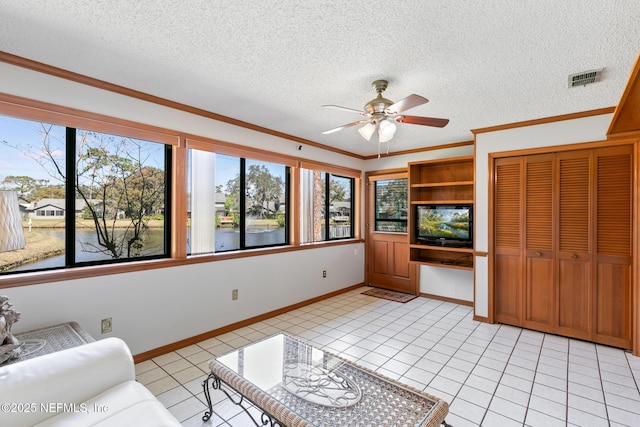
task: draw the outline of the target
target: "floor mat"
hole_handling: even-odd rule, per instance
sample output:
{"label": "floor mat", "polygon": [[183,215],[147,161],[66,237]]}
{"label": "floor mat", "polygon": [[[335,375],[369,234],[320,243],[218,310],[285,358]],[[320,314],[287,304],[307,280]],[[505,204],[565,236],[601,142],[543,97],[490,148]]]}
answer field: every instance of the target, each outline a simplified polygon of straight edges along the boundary
{"label": "floor mat", "polygon": [[410,294],[388,290],[384,289],[374,288],[369,290],[362,292],[362,294],[385,299],[402,303],[405,303],[414,299],[418,297],[414,294]]}

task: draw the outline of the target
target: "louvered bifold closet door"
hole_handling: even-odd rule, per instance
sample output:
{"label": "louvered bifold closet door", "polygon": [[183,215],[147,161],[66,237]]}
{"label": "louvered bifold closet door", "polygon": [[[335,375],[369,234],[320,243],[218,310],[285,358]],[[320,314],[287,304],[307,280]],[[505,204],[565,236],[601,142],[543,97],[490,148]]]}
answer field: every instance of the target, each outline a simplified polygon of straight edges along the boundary
{"label": "louvered bifold closet door", "polygon": [[624,146],[605,148],[595,150],[595,158],[597,170],[596,183],[596,204],[597,208],[596,229],[596,288],[594,302],[596,316],[595,323],[595,342],[627,348],[631,348],[631,329],[632,239],[632,194],[633,148],[629,145]]}
{"label": "louvered bifold closet door", "polygon": [[521,199],[523,192],[522,181],[523,157],[495,159],[494,172],[495,185],[493,209],[494,215],[494,304],[495,321],[515,325],[521,325],[522,321],[522,281],[523,283],[521,250],[522,240],[522,214]]}
{"label": "louvered bifold closet door", "polygon": [[557,262],[557,285],[558,333],[581,339],[591,339],[593,313],[592,300],[593,289],[592,282],[592,244],[593,240],[591,223],[592,213],[591,192],[593,175],[591,166],[593,150],[582,150],[561,153],[557,154],[559,196],[558,203],[559,209],[558,218],[559,226],[556,258]]}
{"label": "louvered bifold closet door", "polygon": [[550,154],[525,156],[525,198],[524,203],[525,227],[525,256],[524,319],[523,326],[541,331],[554,332],[556,323],[556,305],[554,279],[554,189],[555,177],[554,164],[555,154]]}

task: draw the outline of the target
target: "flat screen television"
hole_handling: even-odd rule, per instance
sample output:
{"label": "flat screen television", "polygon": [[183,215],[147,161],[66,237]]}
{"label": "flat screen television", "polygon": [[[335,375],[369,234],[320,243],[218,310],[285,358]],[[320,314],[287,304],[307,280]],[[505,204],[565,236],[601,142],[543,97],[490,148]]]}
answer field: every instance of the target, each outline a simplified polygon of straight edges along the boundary
{"label": "flat screen television", "polygon": [[458,247],[473,247],[473,237],[472,220],[473,214],[471,205],[416,205],[416,230],[418,242],[431,245]]}

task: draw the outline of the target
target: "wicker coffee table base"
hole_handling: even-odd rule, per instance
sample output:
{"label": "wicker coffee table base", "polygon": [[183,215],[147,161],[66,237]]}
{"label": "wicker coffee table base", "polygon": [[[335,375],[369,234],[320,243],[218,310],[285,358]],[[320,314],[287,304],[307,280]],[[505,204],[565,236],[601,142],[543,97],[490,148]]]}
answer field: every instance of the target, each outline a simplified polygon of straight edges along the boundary
{"label": "wicker coffee table base", "polygon": [[[224,388],[228,387],[232,390],[227,384],[223,383],[219,377],[211,373],[208,376],[202,384],[206,400],[208,405],[208,409],[203,415],[202,420],[206,422],[210,419],[213,413],[212,402],[210,394],[209,382],[211,382],[210,388],[222,391],[227,396],[232,403],[238,406],[249,416],[256,426],[286,427],[273,416],[259,407],[257,404],[246,397],[240,394],[238,398],[234,396]],[[253,415],[245,405],[245,400],[247,400],[262,411],[259,421],[255,419]]]}

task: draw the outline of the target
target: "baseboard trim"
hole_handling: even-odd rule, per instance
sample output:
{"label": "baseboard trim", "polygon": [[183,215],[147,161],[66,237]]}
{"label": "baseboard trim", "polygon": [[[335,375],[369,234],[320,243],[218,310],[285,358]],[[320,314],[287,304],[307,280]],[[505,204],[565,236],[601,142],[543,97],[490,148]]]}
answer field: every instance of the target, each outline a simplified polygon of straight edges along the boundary
{"label": "baseboard trim", "polygon": [[473,302],[452,298],[436,295],[425,293],[420,293],[420,296],[432,299],[455,303],[461,305],[472,307],[473,307]]}
{"label": "baseboard trim", "polygon": [[485,323],[491,323],[488,318],[489,317],[481,316],[474,315],[473,320]]}
{"label": "baseboard trim", "polygon": [[221,327],[198,335],[153,349],[133,356],[134,363],[139,363],[162,355],[197,343],[231,331],[240,328],[247,326],[311,304],[345,293],[358,288],[364,286],[364,282],[352,286],[291,305]]}

